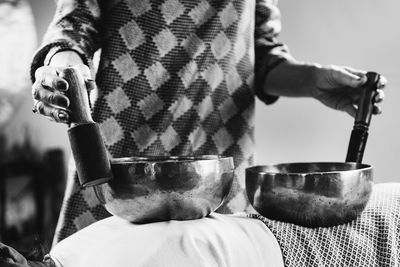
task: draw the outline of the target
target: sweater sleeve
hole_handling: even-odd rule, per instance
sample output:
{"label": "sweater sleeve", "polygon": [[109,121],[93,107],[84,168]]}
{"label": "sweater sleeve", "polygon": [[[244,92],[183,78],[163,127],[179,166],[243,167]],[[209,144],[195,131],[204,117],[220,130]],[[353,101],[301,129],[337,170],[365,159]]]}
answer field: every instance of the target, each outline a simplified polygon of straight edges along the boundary
{"label": "sweater sleeve", "polygon": [[274,96],[264,93],[263,88],[265,79],[271,70],[280,63],[285,60],[292,59],[287,46],[277,41],[277,37],[281,30],[280,12],[277,6],[277,0],[256,0],[255,29],[255,92],[258,98],[265,103],[268,104],[274,103],[278,98],[278,96]]}
{"label": "sweater sleeve", "polygon": [[91,67],[93,55],[101,46],[101,20],[100,22],[101,14],[99,4],[97,0],[58,0],[56,3],[56,9],[54,17],[48,28],[43,40],[42,46],[36,52],[32,61],[31,68],[31,79],[34,83],[34,74],[36,69],[44,65],[48,65],[52,57],[58,52],[68,50],[72,50],[79,54],[85,64]]}

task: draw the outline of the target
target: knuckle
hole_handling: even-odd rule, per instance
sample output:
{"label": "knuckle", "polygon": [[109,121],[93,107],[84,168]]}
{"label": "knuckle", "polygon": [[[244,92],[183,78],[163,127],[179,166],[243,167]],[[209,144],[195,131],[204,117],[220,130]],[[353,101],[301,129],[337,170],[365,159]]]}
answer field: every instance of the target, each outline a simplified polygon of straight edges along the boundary
{"label": "knuckle", "polygon": [[45,111],[45,108],[43,103],[39,101],[35,106],[38,113],[44,115]]}
{"label": "knuckle", "polygon": [[82,75],[86,76],[90,76],[91,72],[90,74],[90,69],[87,65],[83,64],[79,64],[75,66],[77,70],[81,72],[82,74]]}
{"label": "knuckle", "polygon": [[41,88],[42,87],[38,86],[38,84],[34,84],[32,87],[32,95],[33,99],[39,100],[40,98],[40,92]]}
{"label": "knuckle", "polygon": [[36,69],[35,74],[35,79],[37,80],[41,80],[41,75],[42,77],[43,69],[46,67],[38,67],[40,68]]}
{"label": "knuckle", "polygon": [[42,86],[49,89],[54,89],[57,87],[55,86],[58,79],[58,76],[55,74],[48,72],[47,72],[40,76],[40,81],[39,81]]}
{"label": "knuckle", "polygon": [[41,80],[41,85],[47,87],[47,88],[51,86],[52,85],[52,81],[48,81],[52,79],[49,78],[49,75],[42,75]]}
{"label": "knuckle", "polygon": [[40,100],[40,94],[39,90],[36,89],[35,91],[34,89],[32,93],[33,99],[38,100]]}
{"label": "knuckle", "polygon": [[57,122],[59,122],[58,111],[56,108],[53,108],[50,113],[50,116]]}
{"label": "knuckle", "polygon": [[32,90],[37,89],[39,89],[43,87],[42,84],[42,78],[40,77],[36,77],[34,83],[32,85]]}
{"label": "knuckle", "polygon": [[48,94],[46,98],[47,98],[47,102],[53,104],[54,100],[54,96],[55,98],[54,94],[50,93],[51,94]]}

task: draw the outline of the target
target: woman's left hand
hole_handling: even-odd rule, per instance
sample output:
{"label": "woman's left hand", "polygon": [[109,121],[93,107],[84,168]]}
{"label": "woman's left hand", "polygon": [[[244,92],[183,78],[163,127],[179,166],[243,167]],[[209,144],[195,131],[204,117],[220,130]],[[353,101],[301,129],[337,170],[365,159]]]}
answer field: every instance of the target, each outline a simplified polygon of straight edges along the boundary
{"label": "woman's left hand", "polygon": [[[364,71],[354,69],[347,67],[341,67],[332,65],[330,66],[320,66],[316,68],[314,75],[314,85],[311,94],[314,98],[331,108],[347,112],[351,116],[355,117],[357,110],[357,106],[360,99],[364,84],[367,82],[366,72]],[[374,103],[373,114],[380,114],[382,110],[379,104],[384,98],[384,93],[382,89],[385,87],[387,80],[382,76],[380,76],[377,93],[374,97],[375,105]]]}

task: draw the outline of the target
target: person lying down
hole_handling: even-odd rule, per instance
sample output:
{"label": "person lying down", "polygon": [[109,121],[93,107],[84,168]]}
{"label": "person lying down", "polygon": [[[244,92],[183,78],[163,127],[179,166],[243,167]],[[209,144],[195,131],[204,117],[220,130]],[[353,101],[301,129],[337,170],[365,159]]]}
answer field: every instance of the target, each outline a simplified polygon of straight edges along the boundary
{"label": "person lying down", "polygon": [[161,222],[144,224],[134,224],[113,216],[97,222],[79,231],[55,245],[42,262],[28,261],[16,251],[4,245],[0,249],[0,266],[17,266],[78,267],[94,266],[121,267],[177,267],[181,266],[206,267],[241,267],[246,266],[284,267],[320,266],[385,267],[400,266],[400,183],[375,184],[371,198],[365,210],[357,219],[350,223],[328,228],[308,228],[288,223],[273,221],[256,214],[246,214],[226,215],[214,213],[207,217],[198,220]]}

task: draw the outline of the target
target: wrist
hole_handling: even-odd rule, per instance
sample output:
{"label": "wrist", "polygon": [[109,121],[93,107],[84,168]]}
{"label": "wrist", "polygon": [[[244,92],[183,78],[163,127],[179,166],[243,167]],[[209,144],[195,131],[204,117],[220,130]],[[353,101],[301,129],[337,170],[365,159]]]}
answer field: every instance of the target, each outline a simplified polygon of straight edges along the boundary
{"label": "wrist", "polygon": [[315,89],[315,85],[319,75],[318,74],[321,68],[321,66],[317,64],[297,61],[291,60],[293,61],[285,61],[280,64],[273,69],[270,73],[265,81],[265,93],[273,95],[293,97],[312,97],[314,93]]}

